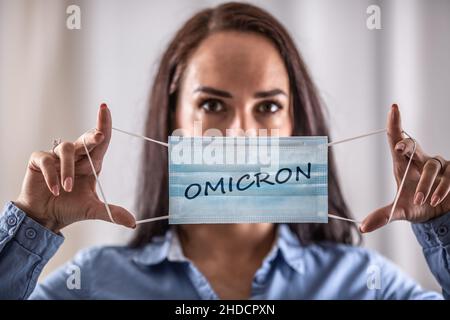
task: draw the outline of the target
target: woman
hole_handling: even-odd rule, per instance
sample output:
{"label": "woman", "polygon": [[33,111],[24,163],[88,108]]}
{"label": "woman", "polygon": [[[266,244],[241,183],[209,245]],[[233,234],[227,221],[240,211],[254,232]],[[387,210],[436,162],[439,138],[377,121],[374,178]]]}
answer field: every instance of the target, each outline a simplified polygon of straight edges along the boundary
{"label": "woman", "polygon": [[[131,243],[124,247],[101,247],[83,251],[68,265],[58,270],[36,287],[36,281],[42,269],[64,240],[60,232],[67,225],[86,219],[110,220],[96,193],[95,183],[81,138],[74,142],[63,142],[49,152],[35,152],[31,156],[21,192],[16,200],[7,204],[0,222],[2,229],[0,241],[0,293],[3,298],[67,299],[71,298],[180,299],[248,298],[305,299],[386,299],[441,298],[440,294],[425,291],[379,255],[355,246],[353,224],[343,221],[331,221],[327,224],[268,224],[184,225],[172,230],[165,221],[139,226]],[[285,29],[267,12],[248,4],[230,3],[199,12],[186,22],[170,43],[163,56],[152,90],[145,135],[164,142],[176,127],[192,134],[194,121],[202,121],[203,129],[279,129],[280,135],[329,135],[318,93],[292,40]],[[418,148],[393,219],[410,220],[432,271],[441,285],[445,296],[450,292],[450,273],[448,269],[450,209],[450,164],[440,157],[431,158]],[[142,180],[138,197],[140,218],[147,218],[168,214],[168,194],[167,151],[157,144],[146,144],[143,157]],[[414,144],[412,140],[403,138],[398,106],[393,105],[388,118],[388,132],[397,182],[401,179]],[[98,173],[110,141],[112,121],[109,109],[103,104],[99,111],[96,130],[85,133],[86,143]],[[343,217],[350,217],[336,175],[332,154],[329,155],[329,209]],[[361,232],[371,232],[387,223],[390,206],[375,211],[366,218],[361,226]],[[111,206],[114,221],[128,227],[135,228],[135,218],[122,207]]]}

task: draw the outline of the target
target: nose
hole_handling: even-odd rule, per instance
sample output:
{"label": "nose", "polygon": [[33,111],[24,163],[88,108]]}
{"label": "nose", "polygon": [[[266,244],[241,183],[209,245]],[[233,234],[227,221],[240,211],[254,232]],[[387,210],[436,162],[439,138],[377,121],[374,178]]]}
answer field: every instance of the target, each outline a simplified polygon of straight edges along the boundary
{"label": "nose", "polygon": [[254,118],[251,112],[244,110],[244,108],[237,108],[236,112],[235,112],[227,130],[227,136],[243,136],[245,135],[250,136],[257,136],[258,124]]}

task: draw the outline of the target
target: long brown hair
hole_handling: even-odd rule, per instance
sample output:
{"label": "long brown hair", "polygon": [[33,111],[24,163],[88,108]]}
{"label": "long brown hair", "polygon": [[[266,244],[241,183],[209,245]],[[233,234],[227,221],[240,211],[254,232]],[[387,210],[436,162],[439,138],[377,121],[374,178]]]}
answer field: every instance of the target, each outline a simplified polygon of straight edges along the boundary
{"label": "long brown hair", "polygon": [[[294,135],[318,135],[329,136],[329,131],[321,102],[317,90],[301,57],[286,29],[269,13],[255,6],[248,4],[231,2],[223,4],[211,9],[202,10],[189,19],[176,34],[163,55],[152,87],[148,112],[145,125],[145,136],[162,141],[167,141],[168,136],[173,130],[172,126],[178,92],[179,82],[189,56],[203,39],[215,32],[227,30],[256,33],[268,38],[275,44],[287,68],[293,100]],[[168,165],[167,150],[157,144],[149,143],[144,146],[136,208],[140,219],[160,216],[168,214]],[[291,229],[297,234],[303,244],[320,241],[328,241],[349,244],[355,243],[354,226],[344,221],[330,220],[328,224],[290,224]],[[329,211],[344,217],[350,218],[349,210],[341,192],[336,172],[333,154],[329,151]],[[156,235],[160,235],[166,232],[169,226],[166,220],[139,226],[129,246],[137,247],[145,245]]]}

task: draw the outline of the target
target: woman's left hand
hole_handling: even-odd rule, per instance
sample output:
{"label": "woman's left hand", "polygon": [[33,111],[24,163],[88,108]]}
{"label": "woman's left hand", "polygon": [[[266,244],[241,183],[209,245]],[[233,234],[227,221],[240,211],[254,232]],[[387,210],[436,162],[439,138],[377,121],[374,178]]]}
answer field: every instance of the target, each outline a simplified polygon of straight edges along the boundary
{"label": "woman's left hand", "polygon": [[[416,149],[394,213],[391,221],[396,220],[405,220],[416,223],[420,222],[424,222],[442,215],[450,211],[450,162],[439,156],[430,156],[426,154],[416,141]],[[411,154],[414,148],[414,142],[412,139],[403,137],[400,114],[397,104],[393,104],[388,116],[387,126],[388,138],[392,155],[395,178],[398,188],[403,177]],[[376,210],[365,218],[360,227],[360,232],[371,232],[387,224],[388,223],[393,203],[389,205]]]}

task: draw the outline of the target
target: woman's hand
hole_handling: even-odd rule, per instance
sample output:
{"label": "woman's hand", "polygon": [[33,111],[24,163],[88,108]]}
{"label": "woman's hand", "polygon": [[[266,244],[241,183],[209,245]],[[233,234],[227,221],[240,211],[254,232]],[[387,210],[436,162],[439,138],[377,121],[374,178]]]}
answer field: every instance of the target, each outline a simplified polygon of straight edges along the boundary
{"label": "woman's hand", "polygon": [[[30,217],[55,232],[72,223],[83,220],[92,219],[99,219],[110,221],[104,203],[99,200],[96,191],[96,181],[86,154],[83,142],[83,135],[74,142],[62,142],[50,152],[33,152],[30,158],[20,194],[14,204],[24,211]],[[98,113],[97,129],[89,131],[84,134],[86,145],[97,173],[101,170],[102,162],[111,138],[112,125],[111,114],[106,104],[102,104]],[[114,221],[130,228],[135,226],[135,219],[126,209],[109,204]]]}
{"label": "woman's hand", "polygon": [[[450,211],[450,162],[439,156],[431,157],[424,152],[417,143],[415,153],[395,210],[392,220],[407,220],[415,223],[420,222],[424,222],[444,214]],[[397,186],[399,186],[405,172],[407,164],[414,148],[414,144],[413,140],[403,137],[402,131],[400,114],[397,105],[393,104],[388,117],[387,125],[388,137],[393,159],[394,173],[397,182]],[[393,203],[375,211],[365,218],[360,227],[361,232],[370,232],[383,226],[389,221],[389,217]]]}

